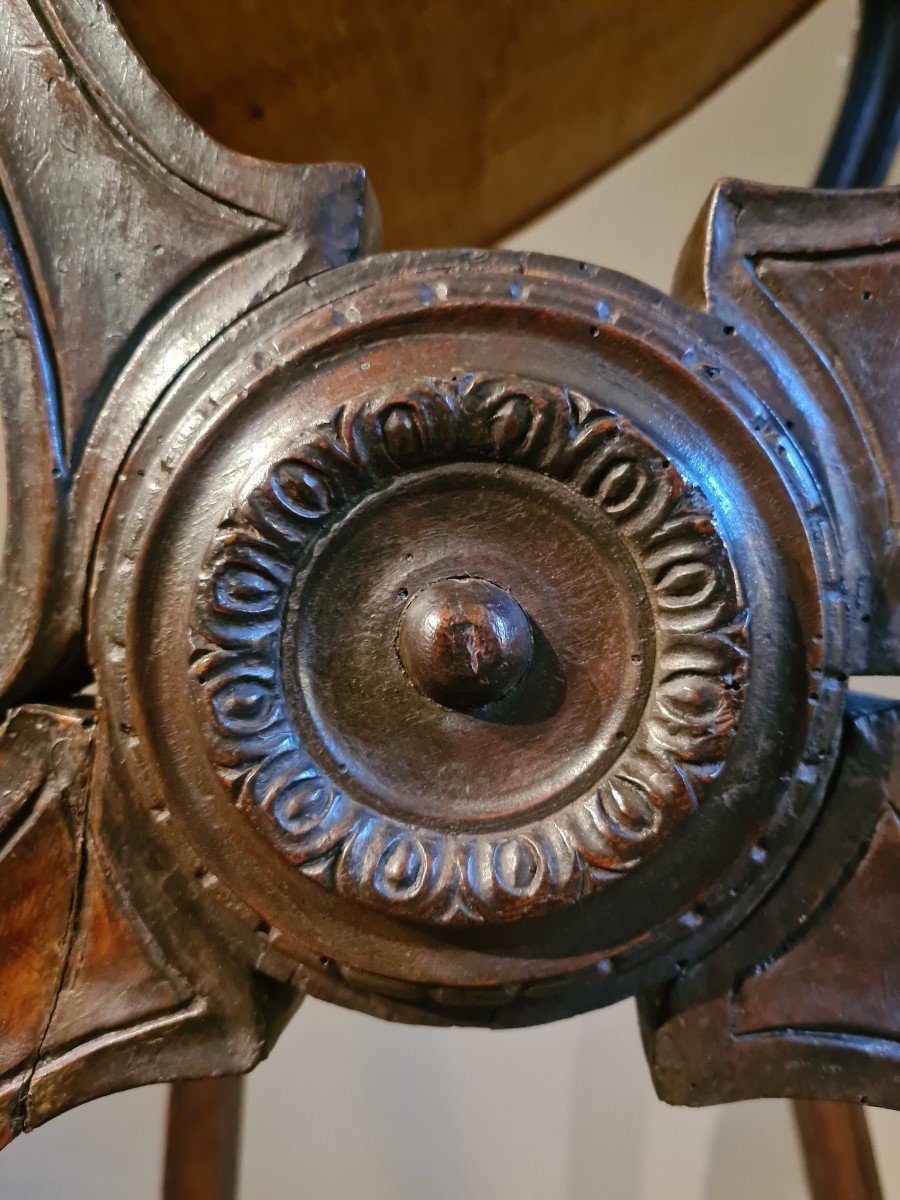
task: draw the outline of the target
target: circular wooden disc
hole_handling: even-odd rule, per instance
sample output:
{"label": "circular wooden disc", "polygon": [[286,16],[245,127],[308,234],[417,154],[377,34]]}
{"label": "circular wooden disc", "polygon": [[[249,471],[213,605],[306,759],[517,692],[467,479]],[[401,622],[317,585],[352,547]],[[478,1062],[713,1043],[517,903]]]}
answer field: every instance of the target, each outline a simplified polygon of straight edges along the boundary
{"label": "circular wooden disc", "polygon": [[[510,1005],[509,1022],[608,1000],[702,952],[734,925],[777,876],[818,809],[833,752],[842,691],[833,663],[840,660],[841,608],[827,601],[828,526],[788,432],[759,434],[766,411],[754,395],[754,356],[714,322],[621,277],[555,260],[486,253],[375,258],[274,298],[215,343],[169,393],[136,449],[108,515],[94,582],[90,639],[122,768],[156,838],[173,838],[169,851],[209,873],[229,904],[238,903],[313,971],[313,988],[368,1007],[377,993],[437,1015],[461,1004]],[[409,600],[452,579],[487,580],[527,615],[533,646],[519,685],[475,707],[442,704],[412,682],[397,648]]]}

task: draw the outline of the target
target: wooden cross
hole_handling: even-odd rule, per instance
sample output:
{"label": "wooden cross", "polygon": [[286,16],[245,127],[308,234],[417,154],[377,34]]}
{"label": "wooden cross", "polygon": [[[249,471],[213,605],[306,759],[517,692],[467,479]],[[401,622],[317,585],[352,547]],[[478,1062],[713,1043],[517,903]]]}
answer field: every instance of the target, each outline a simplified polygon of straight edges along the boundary
{"label": "wooden cross", "polygon": [[[847,692],[850,675],[900,672],[898,609],[900,200],[897,190],[826,192],[720,182],[687,241],[672,296],[587,264],[498,250],[377,255],[379,214],[361,169],[254,162],[214,144],[160,92],[101,3],[5,0],[2,10],[0,382],[10,504],[0,603],[0,681],[6,718],[0,737],[0,1143],[88,1099],[137,1084],[239,1074],[258,1063],[306,994],[396,1020],[504,1027],[544,1022],[637,995],[646,1053],[659,1095],[675,1104],[710,1104],[758,1096],[900,1105],[900,838],[897,779],[900,706]],[[227,1193],[231,1184],[180,1180],[178,1144],[192,1103],[223,1106],[213,1132],[234,1128],[238,1092],[197,1083],[175,1094],[168,1194]],[[803,1108],[804,1130],[832,1111]]]}

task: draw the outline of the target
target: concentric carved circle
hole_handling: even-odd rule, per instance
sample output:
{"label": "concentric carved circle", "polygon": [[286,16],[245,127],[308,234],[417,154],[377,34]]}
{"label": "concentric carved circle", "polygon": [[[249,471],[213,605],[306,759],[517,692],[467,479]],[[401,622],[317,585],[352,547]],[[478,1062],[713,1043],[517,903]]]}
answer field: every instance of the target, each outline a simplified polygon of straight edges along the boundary
{"label": "concentric carved circle", "polygon": [[512,919],[583,897],[647,854],[697,805],[720,768],[741,707],[745,654],[745,616],[739,584],[706,500],[629,421],[581,395],[522,379],[470,376],[377,393],[341,407],[327,424],[308,430],[224,519],[208,553],[196,596],[192,660],[214,764],[237,802],[300,870],[328,888],[412,918],[459,923]]}
{"label": "concentric carved circle", "polygon": [[[241,929],[247,963],[283,977],[298,964],[316,993],[393,1016],[512,1023],[552,1018],[615,999],[706,953],[745,920],[783,873],[818,813],[837,750],[846,671],[840,555],[829,512],[801,450],[772,414],[790,408],[781,380],[743,339],[636,282],[593,268],[529,254],[448,252],[376,257],[285,290],[224,330],[164,393],[119,473],[94,560],[88,628],[119,805],[154,878],[176,869],[229,930]],[[399,650],[404,614],[450,581],[481,580],[508,596],[527,618],[532,648],[522,677],[473,706],[442,703],[414,682]],[[518,669],[525,655],[501,638],[497,645]]]}

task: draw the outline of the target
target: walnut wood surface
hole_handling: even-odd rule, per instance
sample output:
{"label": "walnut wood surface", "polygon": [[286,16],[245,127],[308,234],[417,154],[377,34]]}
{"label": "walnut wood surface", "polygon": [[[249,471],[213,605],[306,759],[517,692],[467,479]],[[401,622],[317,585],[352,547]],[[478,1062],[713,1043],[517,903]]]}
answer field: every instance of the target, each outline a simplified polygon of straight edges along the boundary
{"label": "walnut wood surface", "polygon": [[220,950],[211,952],[204,935],[191,948],[184,897],[168,888],[165,898],[159,891],[158,874],[145,883],[156,896],[139,914],[126,890],[127,879],[114,861],[100,811],[108,782],[102,736],[90,711],[30,705],[13,711],[0,733],[0,761],[5,794],[0,815],[0,1023],[0,1145],[71,1106],[111,1090],[183,1074],[201,1075],[246,1069],[266,1052],[267,1032],[297,1003],[293,992],[280,996],[267,985],[260,991],[242,967],[235,972]]}
{"label": "walnut wood surface", "polygon": [[[0,755],[4,784],[0,821],[0,992],[2,999],[2,1049],[0,1053],[0,1146],[24,1128],[28,1113],[29,1091],[56,1008],[56,999],[69,958],[77,882],[81,867],[93,720],[89,717],[87,729],[76,714],[39,708],[19,711],[9,720],[0,738]],[[63,743],[66,753],[54,757],[53,747]]]}
{"label": "walnut wood surface", "polygon": [[688,242],[672,298],[603,268],[539,256],[474,250],[373,255],[378,215],[358,169],[277,167],[239,158],[200,133],[153,84],[100,0],[5,0],[0,41],[0,167],[10,210],[0,228],[2,401],[14,490],[0,617],[6,720],[0,731],[0,1089],[4,1140],[96,1095],[141,1083],[246,1072],[265,1055],[306,993],[396,1020],[504,1027],[551,1020],[640,993],[645,1043],[660,1093],[683,1104],[780,1094],[898,1105],[897,707],[847,697],[851,671],[898,669],[897,414],[898,192],[820,193],[721,183]]}
{"label": "walnut wood surface", "polygon": [[[224,149],[191,123],[164,95],[123,41],[111,15],[68,0],[5,0],[2,12],[0,163],[3,197],[4,330],[0,336],[0,399],[6,431],[10,537],[4,542],[0,619],[7,632],[0,647],[0,690],[5,702],[78,686],[87,679],[81,638],[87,565],[109,482],[153,399],[198,351],[230,308],[232,317],[285,281],[350,260],[377,241],[377,212],[360,169],[328,164],[312,167],[254,162]],[[217,315],[192,307],[191,298],[217,295]]]}
{"label": "walnut wood surface", "polygon": [[338,160],[365,163],[383,204],[387,248],[489,244],[554,204],[683,114],[775,38],[810,6],[810,0],[704,1],[502,0],[252,0],[219,4],[142,0],[117,0],[115,7],[125,29],[155,75],[184,109],[217,139],[247,154],[288,161]]}

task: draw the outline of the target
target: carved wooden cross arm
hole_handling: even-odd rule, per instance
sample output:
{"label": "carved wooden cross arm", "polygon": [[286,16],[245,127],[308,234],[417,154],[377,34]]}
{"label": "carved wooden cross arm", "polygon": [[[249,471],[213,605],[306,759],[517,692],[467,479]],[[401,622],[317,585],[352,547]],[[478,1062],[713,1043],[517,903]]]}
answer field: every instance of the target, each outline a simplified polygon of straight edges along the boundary
{"label": "carved wooden cross arm", "polygon": [[6,719],[0,739],[0,1140],[98,1094],[150,1081],[245,1071],[262,1058],[305,993],[402,1021],[507,1026],[546,1021],[638,994],[648,1059],[661,1095],[682,1104],[779,1094],[900,1103],[898,707],[848,696],[848,676],[900,670],[898,587],[900,200],[896,191],[825,193],[720,183],[689,238],[671,299],[636,281],[584,264],[526,254],[474,251],[377,255],[378,211],[358,168],[259,164],[214,145],[163,96],[123,39],[108,8],[91,0],[3,0],[0,48],[0,167],[5,208],[0,246],[0,378],[10,507],[0,598],[0,671]]}

